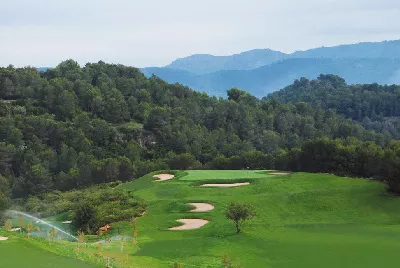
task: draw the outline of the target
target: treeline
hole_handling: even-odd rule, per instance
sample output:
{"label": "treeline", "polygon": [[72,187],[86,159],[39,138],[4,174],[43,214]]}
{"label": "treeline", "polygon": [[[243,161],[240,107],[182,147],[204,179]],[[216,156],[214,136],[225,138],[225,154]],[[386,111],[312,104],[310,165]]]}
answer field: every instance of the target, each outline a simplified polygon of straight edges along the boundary
{"label": "treeline", "polygon": [[217,157],[209,164],[207,168],[216,169],[272,169],[298,171],[308,172],[331,173],[343,176],[347,176],[368,178],[372,178],[387,182],[388,189],[394,193],[400,193],[400,142],[396,141],[384,148],[372,142],[363,142],[354,138],[340,139],[331,140],[327,138],[318,138],[306,142],[299,148],[294,148],[290,150],[280,150],[272,154],[264,154],[258,151],[247,152],[239,156],[225,157],[223,156]]}
{"label": "treeline", "polygon": [[400,86],[396,85],[386,85],[384,86],[376,84],[356,85],[347,85],[344,79],[334,75],[321,75],[315,80],[310,80],[303,78],[297,80],[291,85],[277,92],[271,94],[265,99],[272,99],[281,103],[304,102],[326,109],[333,109],[345,117],[361,123],[366,129],[370,129],[382,133],[386,133],[397,139],[400,139]]}
{"label": "treeline", "polygon": [[[69,60],[54,68],[42,73],[33,68],[0,68],[0,173],[6,182],[5,197],[10,192],[13,198],[40,194],[55,190],[68,190],[95,184],[116,181],[126,181],[158,169],[179,168],[227,168],[225,162],[249,156],[246,164],[229,164],[229,168],[262,168],[271,161],[271,168],[295,169],[290,166],[283,168],[280,158],[302,150],[309,141],[325,138],[350,143],[370,142],[383,150],[391,144],[391,135],[368,130],[361,125],[339,115],[333,110],[304,103],[291,103],[283,104],[273,99],[260,100],[239,89],[230,89],[227,99],[211,97],[178,84],[168,84],[154,76],[148,79],[136,68],[103,63],[89,64],[82,68],[75,61]],[[263,161],[267,161],[255,166],[254,161]]]}

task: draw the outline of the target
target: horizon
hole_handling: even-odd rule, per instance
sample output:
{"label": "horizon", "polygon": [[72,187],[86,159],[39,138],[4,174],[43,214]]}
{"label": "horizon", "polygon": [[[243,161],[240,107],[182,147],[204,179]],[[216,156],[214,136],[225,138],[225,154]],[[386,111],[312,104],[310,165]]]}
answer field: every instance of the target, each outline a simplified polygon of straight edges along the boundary
{"label": "horizon", "polygon": [[65,59],[72,58],[81,64],[101,60],[108,62],[140,67],[147,66],[164,66],[176,59],[195,54],[228,55],[257,48],[268,48],[286,53],[318,47],[363,42],[375,42],[399,38],[400,23],[398,19],[400,12],[400,2],[392,0],[372,0],[367,2],[359,0],[328,0],[324,1],[308,0],[296,3],[291,0],[273,1],[250,0],[244,6],[243,2],[222,0],[217,2],[209,0],[196,3],[189,3],[183,0],[135,2],[120,0],[113,1],[99,0],[56,2],[48,0],[31,1],[21,0],[9,1],[2,0],[3,15],[0,19],[0,34],[2,38],[0,45],[0,53],[1,65],[29,66],[53,66]]}
{"label": "horizon", "polygon": [[[400,39],[390,39],[392,40],[372,41],[359,42],[351,43],[347,43],[330,46],[325,46],[313,47],[301,50],[295,50],[291,52],[287,53],[280,50],[276,50],[268,48],[257,48],[246,50],[231,54],[222,54],[218,55],[203,53],[196,53],[185,56],[178,58],[173,59],[172,61],[162,66],[138,66],[134,65],[124,64],[123,65],[131,67],[135,67],[140,69],[145,68],[149,68],[153,67],[158,68],[166,67],[174,61],[195,56],[201,56],[224,57],[228,57],[245,53],[258,50],[267,50],[284,53],[284,54],[289,55],[293,54],[297,52],[302,52],[317,49],[326,48],[330,48],[342,46],[356,45],[361,44],[376,43],[393,42],[400,41]],[[33,65],[17,66],[18,67],[23,67],[46,68],[54,68],[60,63],[69,59],[64,59],[59,62],[53,66],[31,66]],[[100,61],[111,64],[121,64],[117,62],[110,62],[100,59],[98,60],[92,61],[84,63],[76,62],[82,67],[89,63],[96,63]],[[2,67],[6,67],[10,65],[16,66],[12,63],[7,65],[3,65]],[[75,59],[71,58],[71,59],[76,61]]]}
{"label": "horizon", "polygon": [[[196,53],[185,56],[180,58],[176,58],[176,59],[180,59],[187,58],[193,56],[200,56],[204,55],[207,56],[222,57],[226,57],[243,54],[244,53],[259,50],[268,50],[276,52],[280,52],[284,54],[289,55],[293,54],[297,52],[302,52],[317,49],[326,48],[330,48],[342,46],[346,46],[362,44],[380,43],[389,42],[393,42],[400,41],[400,39],[392,39],[388,40],[374,41],[369,41],[350,43],[346,43],[328,46],[322,45],[323,46],[314,47],[303,49],[297,49],[289,52],[285,52],[281,50],[277,49],[265,48],[256,48],[242,51],[231,54],[223,54],[217,55],[213,54],[201,53]],[[145,66],[148,67],[153,67],[151,66]]]}

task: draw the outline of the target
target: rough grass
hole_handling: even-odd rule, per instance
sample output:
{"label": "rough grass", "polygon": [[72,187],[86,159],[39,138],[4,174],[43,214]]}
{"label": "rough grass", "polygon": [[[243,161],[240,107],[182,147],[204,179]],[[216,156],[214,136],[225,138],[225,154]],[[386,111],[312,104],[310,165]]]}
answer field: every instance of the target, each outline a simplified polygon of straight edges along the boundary
{"label": "rough grass", "polygon": [[[151,258],[152,262],[148,267],[167,267],[175,262],[184,264],[184,267],[222,267],[221,258],[226,254],[243,267],[377,267],[382,265],[389,266],[397,264],[400,234],[400,200],[386,194],[383,184],[360,179],[341,178],[333,175],[299,173],[283,176],[273,176],[261,171],[188,171],[186,176],[160,183],[152,183],[152,174],[122,186],[127,189],[133,190],[135,195],[147,201],[149,205],[147,214],[138,221],[140,250],[131,255],[132,260],[142,261],[146,258]],[[225,210],[230,201],[248,202],[256,208],[257,217],[246,224],[242,234],[236,235],[234,225],[223,217]],[[207,213],[198,213],[199,218],[210,220],[209,224],[197,230],[174,232],[166,230],[172,226],[177,226],[176,219],[196,217],[196,213],[189,213],[185,204],[189,202],[208,202],[214,205],[215,209]],[[253,183],[249,186],[225,189],[215,188],[200,188],[195,186],[206,180],[209,183],[225,181],[233,182],[235,178],[241,181],[247,178]]]}
{"label": "rough grass", "polygon": [[[97,266],[75,259],[76,258],[62,256],[51,252],[48,249],[44,248],[45,244],[33,239],[24,239],[16,235],[12,235],[9,240],[0,242],[0,250],[1,254],[0,267],[24,267],[47,268],[59,267],[61,268],[66,267],[82,268],[97,267]],[[7,235],[5,232],[3,235]]]}

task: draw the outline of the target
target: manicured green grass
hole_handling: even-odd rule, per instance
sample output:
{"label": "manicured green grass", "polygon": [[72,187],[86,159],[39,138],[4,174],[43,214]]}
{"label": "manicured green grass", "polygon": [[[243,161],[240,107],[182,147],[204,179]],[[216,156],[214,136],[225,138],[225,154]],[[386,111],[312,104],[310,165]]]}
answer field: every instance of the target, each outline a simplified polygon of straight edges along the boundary
{"label": "manicured green grass", "polygon": [[211,170],[191,170],[193,171],[188,171],[188,175],[181,178],[181,180],[199,181],[204,180],[226,179],[233,180],[231,179],[253,178],[264,178],[269,177],[272,175],[267,175],[268,171],[238,170],[223,170],[219,171]]}
{"label": "manicured green grass", "polygon": [[[138,237],[138,244],[126,243],[122,253],[120,241],[113,241],[100,246],[87,244],[80,249],[83,255],[98,258],[106,256],[111,258],[114,267],[172,267],[176,263],[183,264],[183,268],[206,267],[225,267],[222,263],[222,257],[227,256],[241,267],[301,268],[318,267],[349,267],[354,268],[397,267],[400,247],[400,199],[387,194],[383,184],[369,180],[345,178],[324,174],[295,173],[288,175],[270,175],[265,171],[174,171],[176,178],[168,181],[154,182],[153,173],[120,186],[133,191],[133,195],[148,202],[148,211],[137,221]],[[80,261],[59,256],[47,251],[52,243],[40,245],[40,241],[23,240],[19,239],[0,242],[0,252],[8,256],[4,263],[10,267],[29,267],[27,263],[38,263],[37,267],[71,267],[93,267]],[[231,201],[246,202],[254,206],[257,217],[246,223],[241,234],[236,234],[234,224],[225,218],[225,210]],[[175,221],[181,218],[200,218],[210,220],[208,224],[199,229],[183,231],[171,231],[167,229],[180,224]],[[228,182],[249,181],[251,185],[235,188],[208,188],[198,187],[201,183]],[[213,211],[201,213],[189,213],[188,202],[210,202],[216,207]],[[111,223],[112,229],[110,236],[117,235],[132,235],[132,228],[128,222]],[[69,253],[61,255],[72,256],[71,249],[76,244],[58,241],[56,245],[65,246]],[[56,221],[64,218],[60,216],[51,218]],[[89,241],[94,242],[97,238],[92,236]],[[20,254],[27,258],[19,258]]]}
{"label": "manicured green grass", "polygon": [[0,241],[0,255],[1,253],[0,267],[8,267],[23,268],[27,267],[44,268],[50,268],[57,267],[61,268],[66,267],[82,268],[97,267],[79,260],[58,255],[42,248],[43,245],[39,242],[33,239],[29,240],[13,235],[6,241]]}
{"label": "manicured green grass", "polygon": [[[244,267],[386,267],[398,265],[397,257],[400,244],[400,199],[387,195],[383,184],[360,179],[342,178],[332,175],[299,173],[283,176],[272,176],[260,171],[188,171],[186,176],[163,182],[153,182],[152,174],[121,186],[134,191],[136,196],[147,201],[149,206],[146,215],[138,220],[139,238],[139,249],[131,252],[130,263],[139,263],[145,267],[168,267],[175,262],[184,264],[184,267],[223,267],[221,260],[224,255],[232,257],[236,263]],[[224,218],[225,208],[231,201],[248,202],[255,207],[257,217],[246,224],[242,234],[236,235],[233,223]],[[197,230],[179,231],[168,231],[169,227],[177,225],[175,219],[196,217],[210,220],[209,224]],[[196,187],[203,179],[210,183],[227,179],[231,181],[235,179],[249,179],[252,185],[236,188],[204,188]],[[188,207],[184,203],[206,201],[215,205],[214,211],[203,213],[187,213]]]}

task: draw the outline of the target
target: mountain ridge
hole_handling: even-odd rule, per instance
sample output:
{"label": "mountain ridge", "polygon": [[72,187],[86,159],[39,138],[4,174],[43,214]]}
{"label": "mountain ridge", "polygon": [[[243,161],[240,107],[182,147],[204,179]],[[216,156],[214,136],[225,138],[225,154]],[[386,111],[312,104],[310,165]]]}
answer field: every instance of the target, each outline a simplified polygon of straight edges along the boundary
{"label": "mountain ridge", "polygon": [[[165,66],[165,68],[183,70],[198,74],[203,74],[223,70],[248,70],[257,68],[286,58],[288,55],[282,52],[269,49],[254,49],[252,50],[246,51],[239,53],[226,56],[217,56],[209,54],[194,54],[187,57],[177,59]],[[194,61],[195,63],[196,66],[192,66]],[[249,59],[253,59],[250,62]]]}
{"label": "mountain ridge", "polygon": [[311,79],[315,79],[321,74],[333,74],[341,76],[350,84],[369,84],[373,83],[388,84],[400,83],[400,59],[390,59],[386,58],[370,59],[337,59],[321,58],[317,59],[309,58],[294,58],[276,62],[265,66],[250,70],[225,70],[212,73],[200,74],[195,74],[185,71],[166,68],[145,68],[141,71],[147,76],[155,75],[171,83],[180,83],[200,91],[204,91],[211,95],[222,96],[226,96],[226,91],[233,87],[238,87],[246,90],[255,96],[259,97],[263,97],[292,83],[297,79],[304,77]]}
{"label": "mountain ridge", "polygon": [[[400,39],[398,40],[387,40],[380,42],[361,42],[353,44],[346,44],[334,46],[325,46],[304,50],[299,50],[292,53],[285,53],[277,50],[273,50],[268,48],[264,49],[254,49],[226,56],[220,56],[208,54],[195,54],[185,57],[177,59],[163,67],[167,68],[183,70],[198,74],[202,74],[225,70],[248,70],[271,64],[277,61],[293,58],[400,58]],[[238,66],[241,61],[243,65]],[[397,52],[397,55],[392,52]]]}
{"label": "mountain ridge", "polygon": [[150,67],[140,69],[148,76],[155,75],[171,83],[180,83],[201,91],[205,91],[210,94],[220,96],[225,96],[225,92],[232,87],[240,87],[258,97],[262,97],[272,92],[283,88],[302,76],[311,79],[317,78],[319,74],[334,74],[345,78],[348,83],[370,83],[391,84],[400,82],[400,39],[378,42],[364,42],[327,47],[322,47],[293,52],[289,54],[269,49],[256,49],[247,51],[229,56],[217,56],[205,54],[196,54],[185,58],[181,58],[164,67],[154,68]]}

